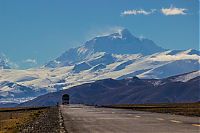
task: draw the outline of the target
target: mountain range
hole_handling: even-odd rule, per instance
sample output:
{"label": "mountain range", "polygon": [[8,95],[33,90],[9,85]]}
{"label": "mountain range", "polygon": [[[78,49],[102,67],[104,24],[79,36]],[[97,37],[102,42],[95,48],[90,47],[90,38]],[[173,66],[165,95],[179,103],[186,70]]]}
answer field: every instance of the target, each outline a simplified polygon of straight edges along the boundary
{"label": "mountain range", "polygon": [[70,103],[76,104],[99,105],[103,105],[126,104],[132,104],[165,103],[181,103],[196,102],[200,101],[200,93],[199,89],[200,77],[200,71],[195,71],[193,72],[184,74],[162,79],[140,79],[136,77],[129,78],[120,80],[108,79],[99,80],[92,83],[88,83],[73,87],[69,89],[47,94],[39,97],[33,100],[21,104],[18,106],[51,106],[61,102],[62,95],[66,94],[70,94]]}
{"label": "mountain range", "polygon": [[82,45],[76,48],[69,49],[58,57],[39,68],[33,68],[25,70],[8,69],[11,67],[7,67],[6,60],[2,61],[0,57],[0,65],[3,69],[0,70],[0,102],[23,102],[45,94],[50,92],[54,92],[71,88],[72,87],[88,83],[92,83],[96,81],[111,78],[115,80],[121,80],[136,76],[140,79],[163,79],[172,76],[199,70],[200,60],[200,52],[192,49],[184,50],[171,50],[160,47],[151,40],[147,39],[142,39],[134,36],[126,29],[113,33],[109,35],[101,36],[96,37],[86,42]]}

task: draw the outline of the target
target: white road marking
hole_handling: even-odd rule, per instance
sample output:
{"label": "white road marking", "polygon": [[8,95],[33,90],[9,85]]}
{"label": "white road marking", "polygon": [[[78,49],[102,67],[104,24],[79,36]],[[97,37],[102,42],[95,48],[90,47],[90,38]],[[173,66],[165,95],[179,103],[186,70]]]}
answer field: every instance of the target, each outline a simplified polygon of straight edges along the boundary
{"label": "white road marking", "polygon": [[200,124],[191,124],[194,126],[200,127]]}
{"label": "white road marking", "polygon": [[128,120],[137,119],[135,118],[98,118],[96,119],[103,120]]}
{"label": "white road marking", "polygon": [[158,120],[163,121],[165,119],[161,118],[155,118]]}
{"label": "white road marking", "polygon": [[180,121],[174,120],[170,120],[171,122],[178,123],[183,123]]}
{"label": "white road marking", "polygon": [[139,115],[135,116],[136,118],[140,118],[142,116],[137,116]]}

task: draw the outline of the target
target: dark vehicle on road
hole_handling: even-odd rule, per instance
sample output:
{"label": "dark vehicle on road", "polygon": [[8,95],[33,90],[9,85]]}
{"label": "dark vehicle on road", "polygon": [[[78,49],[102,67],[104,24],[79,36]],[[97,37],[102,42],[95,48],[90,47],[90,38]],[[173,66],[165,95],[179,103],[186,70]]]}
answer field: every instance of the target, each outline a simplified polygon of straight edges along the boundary
{"label": "dark vehicle on road", "polygon": [[64,94],[62,97],[62,104],[65,105],[69,104],[69,95],[68,94]]}

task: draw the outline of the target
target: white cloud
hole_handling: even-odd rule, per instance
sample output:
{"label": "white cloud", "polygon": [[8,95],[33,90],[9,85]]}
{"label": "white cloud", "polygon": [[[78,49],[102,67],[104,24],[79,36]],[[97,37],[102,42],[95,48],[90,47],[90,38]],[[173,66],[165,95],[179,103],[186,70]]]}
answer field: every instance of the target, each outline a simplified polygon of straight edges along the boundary
{"label": "white cloud", "polygon": [[90,32],[89,30],[86,36],[85,41],[93,39],[95,37],[105,36],[109,35],[113,33],[116,33],[122,30],[123,28],[124,30],[124,27],[118,26],[104,26],[106,27],[96,28],[96,27],[91,29]]}
{"label": "white cloud", "polygon": [[98,34],[97,32],[98,35],[96,36],[104,36],[111,35],[109,34],[120,32],[123,28],[124,30],[124,27],[118,26],[113,26],[111,27],[107,27],[107,29],[103,29],[99,30]]}
{"label": "white cloud", "polygon": [[24,62],[32,64],[37,64],[37,63],[36,59],[26,59]]}
{"label": "white cloud", "polygon": [[150,11],[146,11],[143,9],[136,10],[134,9],[132,10],[126,10],[121,13],[121,16],[136,15],[149,15],[155,12],[157,10],[155,9],[151,9]]}
{"label": "white cloud", "polygon": [[[147,10],[149,11],[142,9],[138,9],[126,10],[121,13],[121,16],[137,15],[150,15],[156,12],[156,13],[160,13],[164,15],[168,16],[173,15],[187,15],[187,12],[185,12],[189,9],[184,8],[180,8],[174,7],[172,4],[169,8],[155,9]],[[159,11],[160,9],[160,12]]]}
{"label": "white cloud", "polygon": [[167,16],[172,15],[186,15],[187,13],[186,14],[187,9],[185,8],[177,8],[172,6],[169,8],[163,8],[161,9],[161,13]]}

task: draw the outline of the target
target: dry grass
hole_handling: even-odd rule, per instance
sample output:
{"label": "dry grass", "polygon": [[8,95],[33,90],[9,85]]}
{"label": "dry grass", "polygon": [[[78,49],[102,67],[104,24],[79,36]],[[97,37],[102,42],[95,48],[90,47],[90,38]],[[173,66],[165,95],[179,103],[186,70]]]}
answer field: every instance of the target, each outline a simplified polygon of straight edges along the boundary
{"label": "dry grass", "polygon": [[2,108],[4,109],[0,109],[0,133],[13,133],[17,132],[19,128],[25,124],[26,124],[37,118],[40,114],[47,110],[48,109],[42,108],[34,108],[30,109],[26,108]]}
{"label": "dry grass", "polygon": [[147,111],[161,113],[167,113],[181,115],[192,116],[196,116],[200,117],[200,103],[179,103],[181,104],[175,103],[177,104],[138,104],[137,105],[135,104],[114,105],[110,107],[119,108],[123,108],[136,110],[143,111]]}

